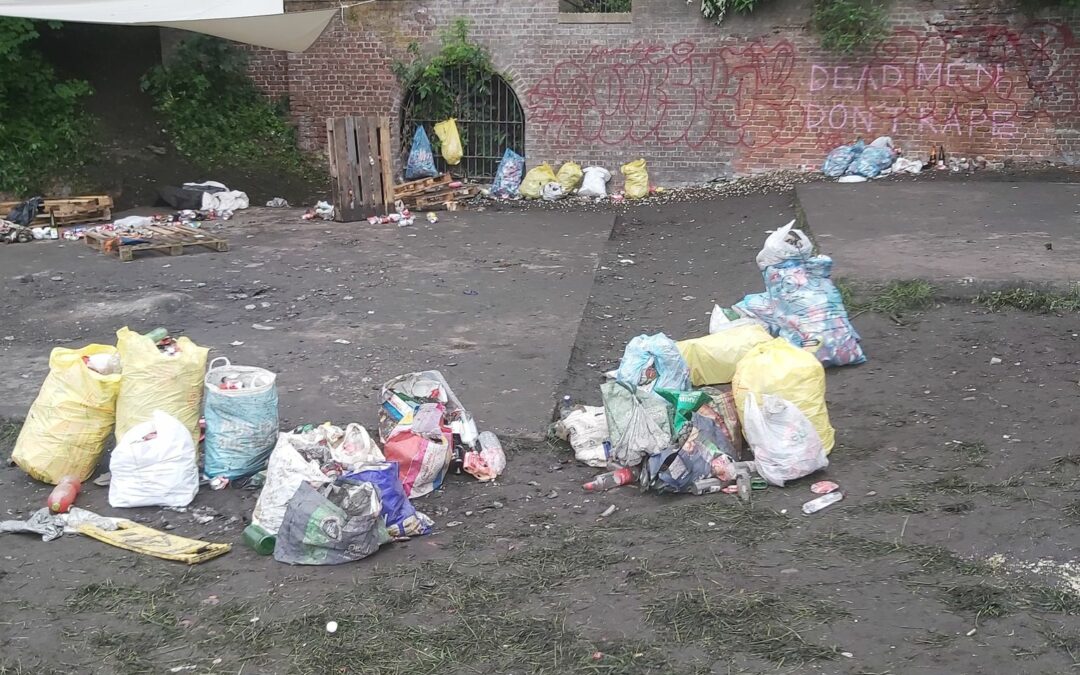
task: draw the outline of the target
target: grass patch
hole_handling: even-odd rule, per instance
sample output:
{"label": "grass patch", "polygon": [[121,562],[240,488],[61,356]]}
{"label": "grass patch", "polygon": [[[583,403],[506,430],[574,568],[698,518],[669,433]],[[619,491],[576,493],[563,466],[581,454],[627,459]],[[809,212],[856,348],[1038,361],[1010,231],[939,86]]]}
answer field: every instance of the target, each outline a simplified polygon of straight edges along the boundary
{"label": "grass patch", "polygon": [[951,450],[970,464],[978,464],[985,458],[988,452],[986,445],[980,442],[974,443],[954,443],[949,446]]}
{"label": "grass patch", "polygon": [[679,642],[698,645],[717,658],[728,658],[731,653],[745,653],[790,667],[817,660],[832,659],[839,655],[837,646],[822,644],[803,636],[821,625],[848,616],[837,604],[811,599],[790,591],[780,594],[757,592],[735,592],[700,589],[692,592],[681,592],[668,600],[657,601],[645,607],[646,621]]}
{"label": "grass patch", "polygon": [[864,507],[867,511],[879,513],[907,513],[912,514],[925,512],[930,509],[924,496],[909,494],[903,494],[897,496],[869,503]]}
{"label": "grass patch", "polygon": [[1024,311],[1040,313],[1059,313],[1080,311],[1080,285],[1074,285],[1067,292],[1021,288],[980,293],[974,301],[993,311],[1001,311],[1005,309],[1016,309]]}
{"label": "grass patch", "polygon": [[823,537],[816,537],[804,543],[806,549],[814,549],[831,554],[864,559],[880,558],[895,555],[903,558],[900,562],[912,562],[924,573],[950,572],[966,576],[972,576],[988,574],[989,570],[986,565],[964,558],[943,547],[932,545],[884,541],[841,532],[832,532]]}
{"label": "grass patch", "polygon": [[937,494],[953,496],[994,495],[998,495],[1006,493],[1011,489],[1018,487],[1023,483],[1019,477],[1015,477],[996,483],[985,483],[973,482],[958,474],[954,473],[932,481],[915,485],[915,489],[919,492],[925,494]]}
{"label": "grass patch", "polygon": [[941,511],[949,513],[958,514],[967,513],[973,511],[975,507],[971,502],[959,502],[943,505],[940,508]]}
{"label": "grass patch", "polygon": [[1047,644],[1047,646],[1067,654],[1074,663],[1080,661],[1080,633],[1073,631],[1062,631],[1051,629],[1047,629],[1041,632]]}
{"label": "grass patch", "polygon": [[1003,617],[1010,613],[1006,590],[985,584],[974,584],[946,588],[942,595],[942,600],[949,609],[954,612],[974,615],[976,622],[981,618],[998,618]]}
{"label": "grass patch", "polygon": [[943,648],[952,644],[956,640],[956,635],[934,632],[936,631],[927,631],[927,632],[913,639],[913,643],[933,648]]}
{"label": "grass patch", "polygon": [[[738,545],[754,546],[775,537],[781,532],[792,526],[792,519],[771,509],[744,505],[740,502],[718,495],[717,498],[697,497],[681,499],[679,503],[652,514],[645,515],[635,520],[635,529],[643,528],[663,531],[669,539],[682,531],[700,541],[703,532],[721,534]],[[711,529],[707,524],[711,522],[716,524]]]}
{"label": "grass patch", "polygon": [[884,314],[899,314],[904,312],[928,309],[934,304],[936,288],[928,282],[921,280],[911,280],[909,281],[896,281],[874,289],[864,298],[856,296],[852,288],[845,284],[841,294],[850,313],[859,313],[872,312]]}
{"label": "grass patch", "polygon": [[1065,519],[1071,524],[1080,524],[1080,500],[1074,501],[1066,505],[1062,509],[1062,513]]}

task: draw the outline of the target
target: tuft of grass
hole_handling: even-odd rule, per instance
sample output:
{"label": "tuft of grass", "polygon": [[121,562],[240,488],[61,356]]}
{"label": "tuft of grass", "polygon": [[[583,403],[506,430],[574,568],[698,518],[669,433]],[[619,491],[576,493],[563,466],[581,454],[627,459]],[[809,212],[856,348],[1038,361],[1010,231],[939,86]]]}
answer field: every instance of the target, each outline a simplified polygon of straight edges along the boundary
{"label": "tuft of grass", "polygon": [[805,549],[815,549],[834,555],[867,559],[880,558],[890,556],[902,556],[901,562],[912,562],[925,573],[951,572],[965,576],[975,576],[987,574],[989,569],[984,564],[967,559],[941,546],[886,541],[864,537],[843,532],[831,532],[827,535],[816,537],[804,543]]}
{"label": "tuft of grass", "polygon": [[1063,517],[1071,524],[1080,524],[1080,500],[1077,500],[1065,505],[1062,509]]}
{"label": "tuft of grass", "polygon": [[1007,493],[1011,489],[1018,487],[1023,483],[1020,477],[1015,477],[996,483],[979,483],[971,481],[961,475],[954,473],[932,481],[916,485],[915,489],[923,494],[932,493],[956,496],[970,496],[978,494],[989,495],[998,495]]}
{"label": "tuft of grass", "polygon": [[870,291],[869,297],[863,298],[855,297],[851,287],[845,285],[846,291],[841,291],[842,298],[846,292],[845,305],[850,313],[872,312],[891,315],[911,311],[929,309],[934,303],[936,288],[925,280],[910,280],[908,281],[896,281]]}
{"label": "tuft of grass", "polygon": [[974,510],[975,506],[969,502],[956,502],[958,503],[947,504],[940,507],[940,510],[949,513],[961,514],[962,513],[967,513]]}
{"label": "tuft of grass", "polygon": [[950,443],[950,449],[955,453],[964,459],[970,464],[978,464],[985,458],[988,452],[987,446],[981,442],[969,443],[958,442],[960,443]]}
{"label": "tuft of grass", "polygon": [[1007,309],[1016,309],[1024,311],[1040,313],[1059,313],[1080,311],[1080,285],[1074,285],[1066,292],[1025,288],[1019,288],[981,293],[975,299],[975,303],[980,304],[995,312]]}
{"label": "tuft of grass", "polygon": [[880,513],[907,513],[911,514],[920,513],[925,513],[928,509],[927,500],[922,495],[902,494],[867,504],[864,508],[869,511]]}
{"label": "tuft of grass", "polygon": [[787,590],[782,594],[699,589],[691,592],[680,592],[670,599],[655,601],[645,607],[646,621],[674,639],[677,643],[697,645],[717,658],[726,658],[733,653],[744,653],[789,667],[838,657],[839,648],[807,639],[804,634],[832,621],[846,617],[847,613],[837,605],[826,601],[808,598],[797,592]]}
{"label": "tuft of grass", "polygon": [[933,648],[943,648],[948,646],[955,641],[957,635],[940,633],[933,631],[927,631],[926,633],[913,639],[912,642]]}
{"label": "tuft of grass", "polygon": [[1005,589],[1000,588],[980,583],[981,584],[963,585],[946,588],[942,594],[942,600],[951,611],[958,613],[974,614],[976,622],[982,618],[998,618],[1003,617],[1010,613],[1010,605]]}
{"label": "tuft of grass", "polygon": [[1080,632],[1049,629],[1045,629],[1042,634],[1048,646],[1067,654],[1074,663],[1080,662]]}
{"label": "tuft of grass", "polygon": [[22,426],[23,420],[0,418],[0,457],[7,458],[13,450]]}
{"label": "tuft of grass", "polygon": [[[652,514],[644,515],[635,521],[635,526],[667,533],[688,532],[715,531],[737,544],[754,546],[774,537],[793,525],[790,518],[771,509],[748,506],[731,499],[688,498]],[[708,527],[707,522],[716,522],[715,528]]]}

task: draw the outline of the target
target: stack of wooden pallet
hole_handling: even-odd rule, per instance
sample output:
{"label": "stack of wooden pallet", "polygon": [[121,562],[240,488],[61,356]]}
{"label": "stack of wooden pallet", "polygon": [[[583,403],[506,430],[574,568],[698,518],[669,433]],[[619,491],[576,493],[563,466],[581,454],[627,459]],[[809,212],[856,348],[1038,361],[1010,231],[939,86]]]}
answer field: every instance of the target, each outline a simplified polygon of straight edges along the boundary
{"label": "stack of wooden pallet", "polygon": [[229,248],[227,240],[185,225],[162,224],[148,226],[133,233],[104,233],[88,229],[84,234],[84,242],[92,248],[106,254],[116,253],[121,261],[132,261],[136,253],[149,251],[163,253],[173,256],[184,254],[186,248],[199,247],[225,253]]}
{"label": "stack of wooden pallet", "polygon": [[[113,206],[112,198],[108,196],[84,196],[62,199],[44,199],[31,227],[52,227],[97,222],[107,222],[112,220],[111,210]],[[0,218],[4,217],[22,202],[0,202]]]}
{"label": "stack of wooden pallet", "polygon": [[458,201],[475,197],[480,191],[479,186],[467,185],[454,182],[450,174],[443,174],[433,178],[427,178],[405,183],[395,186],[394,191],[395,200],[401,200],[406,207],[412,210],[431,210],[444,209],[453,210],[457,208]]}

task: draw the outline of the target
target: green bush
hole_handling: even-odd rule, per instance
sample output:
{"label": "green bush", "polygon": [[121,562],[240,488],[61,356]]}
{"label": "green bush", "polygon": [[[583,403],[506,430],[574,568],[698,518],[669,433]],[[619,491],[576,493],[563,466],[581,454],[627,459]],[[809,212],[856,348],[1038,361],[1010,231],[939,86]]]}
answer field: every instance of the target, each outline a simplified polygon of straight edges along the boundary
{"label": "green bush", "polygon": [[762,0],[702,0],[701,5],[701,13],[707,19],[713,19],[718,25],[722,22],[728,12],[747,14],[751,13]]}
{"label": "green bush", "polygon": [[47,181],[62,175],[69,176],[84,163],[93,145],[90,132],[92,120],[79,109],[80,100],[92,92],[89,84],[81,80],[65,80],[58,78],[53,68],[36,48],[34,43],[39,36],[38,25],[28,19],[0,18],[0,191],[21,195],[33,190],[43,190]]}
{"label": "green bush", "polygon": [[297,148],[294,130],[286,118],[287,104],[271,101],[252,82],[247,72],[248,54],[217,38],[197,34],[181,43],[166,64],[156,66],[142,78],[142,88],[154,97],[157,110],[164,115],[166,129],[175,148],[183,155],[204,167],[239,166],[272,167],[301,172],[307,169],[305,160]]}
{"label": "green bush", "polygon": [[886,14],[882,6],[873,0],[815,0],[813,14],[813,23],[821,37],[821,45],[826,49],[842,53],[850,53],[860,48],[880,41],[887,35]]}

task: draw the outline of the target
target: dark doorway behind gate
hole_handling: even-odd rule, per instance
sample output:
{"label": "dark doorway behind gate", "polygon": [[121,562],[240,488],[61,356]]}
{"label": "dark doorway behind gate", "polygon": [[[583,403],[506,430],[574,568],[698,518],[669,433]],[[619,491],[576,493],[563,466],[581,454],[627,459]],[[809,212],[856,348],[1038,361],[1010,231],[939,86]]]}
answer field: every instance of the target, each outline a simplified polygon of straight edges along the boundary
{"label": "dark doorway behind gate", "polygon": [[[400,119],[400,135],[403,158],[407,158],[416,127],[422,124],[432,143],[437,169],[470,178],[492,178],[506,148],[525,156],[525,116],[514,90],[503,77],[493,73],[478,81],[471,77],[462,69],[450,69],[445,74],[442,91],[436,92],[424,92],[413,86],[406,88]],[[455,166],[448,166],[442,157],[438,139],[434,132],[434,124],[451,117],[456,118],[464,152],[461,162]]]}

